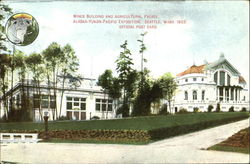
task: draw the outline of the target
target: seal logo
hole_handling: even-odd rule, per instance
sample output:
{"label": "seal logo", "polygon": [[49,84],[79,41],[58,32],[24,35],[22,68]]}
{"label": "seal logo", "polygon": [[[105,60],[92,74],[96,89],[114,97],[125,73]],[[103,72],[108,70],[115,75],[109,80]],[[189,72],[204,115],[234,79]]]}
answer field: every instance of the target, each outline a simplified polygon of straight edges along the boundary
{"label": "seal logo", "polygon": [[31,44],[37,37],[39,33],[39,26],[35,18],[29,14],[25,13],[18,13],[11,16],[6,23],[5,28],[5,33],[7,37],[8,40],[12,43],[19,46],[25,46]]}

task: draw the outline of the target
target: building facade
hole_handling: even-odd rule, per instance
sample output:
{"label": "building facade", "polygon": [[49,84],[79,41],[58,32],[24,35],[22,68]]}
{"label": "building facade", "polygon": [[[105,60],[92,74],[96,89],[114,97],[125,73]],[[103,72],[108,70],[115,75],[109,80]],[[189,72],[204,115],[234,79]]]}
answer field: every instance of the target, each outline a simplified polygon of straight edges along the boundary
{"label": "building facade", "polygon": [[236,68],[234,68],[222,54],[218,60],[212,63],[206,63],[202,65],[198,66],[194,65],[182,72],[177,75],[176,80],[178,87],[174,99],[173,106],[173,110],[176,112],[181,109],[185,109],[188,111],[193,112],[195,108],[201,111],[207,111],[209,105],[213,107],[213,112],[219,103],[221,111],[228,111],[230,107],[233,107],[235,111],[240,111],[244,108],[249,111],[249,93],[246,82]]}
{"label": "building facade", "polygon": [[[108,95],[104,93],[100,86],[95,85],[94,79],[84,78],[78,82],[77,87],[70,84],[66,82],[64,87],[61,86],[56,88],[55,90],[47,85],[43,84],[38,87],[34,85],[31,81],[23,83],[20,82],[15,85],[12,90],[10,90],[6,93],[7,105],[7,110],[4,106],[3,100],[0,104],[1,117],[7,114],[10,109],[11,97],[13,97],[12,102],[12,108],[16,111],[21,110],[25,104],[29,111],[28,112],[30,118],[35,122],[43,120],[44,113],[47,112],[49,113],[49,120],[55,120],[62,117],[72,120],[89,120],[93,118],[107,119],[111,119],[116,117],[116,112],[114,108],[114,101]],[[24,96],[28,97],[28,105],[23,103]]]}

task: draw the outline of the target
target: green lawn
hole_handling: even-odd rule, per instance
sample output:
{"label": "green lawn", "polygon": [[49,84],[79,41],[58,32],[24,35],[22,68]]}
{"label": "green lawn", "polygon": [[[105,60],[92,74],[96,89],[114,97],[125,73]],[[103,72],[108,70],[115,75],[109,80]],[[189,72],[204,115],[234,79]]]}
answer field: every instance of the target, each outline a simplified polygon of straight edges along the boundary
{"label": "green lawn", "polygon": [[210,150],[222,151],[233,152],[237,152],[241,153],[250,154],[250,150],[249,150],[250,148],[242,148],[238,147],[226,146],[222,146],[218,144],[219,145],[215,145],[207,149]]}
{"label": "green lawn", "polygon": [[[65,121],[49,122],[49,130],[81,130],[86,129],[90,130],[94,129],[121,130],[148,130],[164,128],[179,126],[196,124],[209,121],[225,119],[230,118],[243,116],[248,117],[248,113],[234,112],[230,113],[207,113],[185,114],[174,115],[162,116],[155,116],[143,117],[131,118],[112,120],[103,120],[81,121]],[[21,123],[0,123],[0,131],[17,130],[44,130],[44,124],[42,123],[25,122]]]}

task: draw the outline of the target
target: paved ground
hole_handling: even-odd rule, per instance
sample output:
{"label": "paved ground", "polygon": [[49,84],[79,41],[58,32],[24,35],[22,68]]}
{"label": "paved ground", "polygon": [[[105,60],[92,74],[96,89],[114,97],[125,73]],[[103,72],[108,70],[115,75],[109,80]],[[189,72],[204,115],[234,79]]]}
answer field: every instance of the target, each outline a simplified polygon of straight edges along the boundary
{"label": "paved ground", "polygon": [[57,163],[55,164],[64,163],[249,163],[249,156],[245,154],[213,151],[201,150],[224,140],[241,129],[249,127],[249,119],[221,126],[189,134],[164,140],[147,145],[140,146],[130,145],[99,144],[69,144],[65,143],[57,144],[50,143],[26,144],[3,144],[1,147],[1,160],[6,161],[26,163]]}

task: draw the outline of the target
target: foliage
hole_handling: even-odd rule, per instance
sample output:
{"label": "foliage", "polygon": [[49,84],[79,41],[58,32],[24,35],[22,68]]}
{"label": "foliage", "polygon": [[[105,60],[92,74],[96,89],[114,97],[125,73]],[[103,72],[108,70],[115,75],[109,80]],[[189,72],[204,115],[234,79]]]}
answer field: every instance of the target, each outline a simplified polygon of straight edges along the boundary
{"label": "foliage", "polygon": [[160,109],[160,110],[159,114],[162,115],[164,115],[169,114],[168,109],[168,105],[167,104],[163,104]]}
{"label": "foliage", "polygon": [[216,110],[216,112],[220,112],[221,111],[220,104],[221,103],[217,103]]}
{"label": "foliage", "polygon": [[117,67],[116,69],[118,73],[118,77],[120,84],[120,85],[122,88],[123,99],[123,103],[122,108],[119,109],[122,110],[126,110],[122,112],[124,118],[125,117],[129,116],[129,111],[130,101],[134,94],[135,88],[136,88],[135,83],[135,82],[137,78],[137,74],[135,70],[132,67],[134,64],[132,60],[131,55],[132,55],[130,51],[127,47],[128,44],[126,40],[120,47],[122,48],[122,52],[120,52],[120,54],[117,60],[116,59]]}
{"label": "foliage", "polygon": [[166,73],[158,79],[158,81],[159,85],[162,90],[162,94],[163,98],[165,98],[168,102],[170,112],[169,110],[169,112],[172,113],[171,110],[171,102],[174,95],[176,88],[177,90],[177,85],[175,81],[174,82],[174,77],[170,74],[172,73]]}
{"label": "foliage", "polygon": [[194,114],[195,113],[201,112],[200,111],[198,107],[194,107],[193,110]]}
{"label": "foliage", "polygon": [[214,105],[209,105],[208,108],[208,112],[211,112],[214,107],[212,106]]}
{"label": "foliage", "polygon": [[241,110],[241,112],[246,112],[247,111],[246,108],[247,107],[243,107]]}
{"label": "foliage", "polygon": [[187,109],[183,108],[179,108],[181,109],[175,114],[187,114],[188,113]]}
{"label": "foliage", "polygon": [[93,120],[99,120],[101,118],[98,116],[94,116],[90,119]]}
{"label": "foliage", "polygon": [[232,106],[229,108],[229,112],[234,112],[234,106]]}
{"label": "foliage", "polygon": [[57,119],[60,121],[61,120],[68,120],[70,119],[66,116],[61,116]]}

